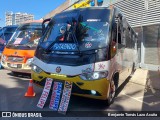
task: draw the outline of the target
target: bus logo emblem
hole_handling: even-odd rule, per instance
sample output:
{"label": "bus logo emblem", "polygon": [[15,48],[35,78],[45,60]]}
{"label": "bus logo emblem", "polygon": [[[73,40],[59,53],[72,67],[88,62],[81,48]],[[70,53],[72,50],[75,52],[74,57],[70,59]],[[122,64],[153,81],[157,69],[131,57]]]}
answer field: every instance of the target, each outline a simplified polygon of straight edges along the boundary
{"label": "bus logo emblem", "polygon": [[16,55],[17,54],[17,50],[14,54]]}
{"label": "bus logo emblem", "polygon": [[17,59],[14,57],[13,60],[14,61]]}
{"label": "bus logo emblem", "polygon": [[61,67],[59,65],[56,69],[56,72],[59,73],[61,72]]}
{"label": "bus logo emblem", "polygon": [[85,44],[85,48],[91,48],[92,47],[92,43],[88,42]]}

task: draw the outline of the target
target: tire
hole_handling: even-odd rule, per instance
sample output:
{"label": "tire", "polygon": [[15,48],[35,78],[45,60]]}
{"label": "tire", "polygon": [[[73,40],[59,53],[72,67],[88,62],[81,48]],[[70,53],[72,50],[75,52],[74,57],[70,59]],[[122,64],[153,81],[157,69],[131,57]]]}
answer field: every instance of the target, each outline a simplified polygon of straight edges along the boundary
{"label": "tire", "polygon": [[4,69],[4,68],[1,64],[0,62],[0,69]]}
{"label": "tire", "polygon": [[106,101],[106,105],[109,106],[114,102],[115,94],[115,86],[114,81],[111,81],[110,85],[109,96],[107,100]]}
{"label": "tire", "polygon": [[113,103],[116,95],[116,91],[118,87],[119,77],[119,73],[115,73],[113,77],[113,78],[110,83],[109,96],[107,100],[106,101],[106,105],[109,106]]}

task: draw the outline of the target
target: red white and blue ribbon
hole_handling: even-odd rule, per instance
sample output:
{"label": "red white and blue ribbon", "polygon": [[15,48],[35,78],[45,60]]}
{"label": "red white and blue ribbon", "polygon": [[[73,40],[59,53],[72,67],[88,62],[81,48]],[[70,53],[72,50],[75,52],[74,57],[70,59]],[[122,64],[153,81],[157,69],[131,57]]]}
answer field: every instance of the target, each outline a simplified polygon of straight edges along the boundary
{"label": "red white and blue ribbon", "polygon": [[66,110],[67,111],[70,99],[72,87],[72,82],[66,81],[65,82],[63,92],[60,104],[58,111],[59,113],[66,114]]}
{"label": "red white and blue ribbon", "polygon": [[62,83],[60,82],[54,82],[52,94],[50,102],[49,108],[54,110],[55,111],[59,110],[58,109],[59,104],[62,90]]}

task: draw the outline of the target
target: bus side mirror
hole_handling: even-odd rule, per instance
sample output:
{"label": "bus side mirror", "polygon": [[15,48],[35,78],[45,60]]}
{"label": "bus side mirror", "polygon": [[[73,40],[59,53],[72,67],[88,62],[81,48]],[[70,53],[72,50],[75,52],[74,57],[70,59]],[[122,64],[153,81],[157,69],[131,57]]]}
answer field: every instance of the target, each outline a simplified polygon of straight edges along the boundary
{"label": "bus side mirror", "polygon": [[46,25],[47,27],[46,23],[49,22],[50,22],[51,18],[47,19],[45,19],[42,23],[42,35],[45,33]]}
{"label": "bus side mirror", "polygon": [[6,42],[2,45],[6,46],[8,44]]}

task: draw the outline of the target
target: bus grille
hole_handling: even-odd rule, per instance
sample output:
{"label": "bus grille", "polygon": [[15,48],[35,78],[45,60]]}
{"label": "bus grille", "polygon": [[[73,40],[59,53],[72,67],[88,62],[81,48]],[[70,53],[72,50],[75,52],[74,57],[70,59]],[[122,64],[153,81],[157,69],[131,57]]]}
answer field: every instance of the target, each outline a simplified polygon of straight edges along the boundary
{"label": "bus grille", "polygon": [[13,68],[17,68],[18,69],[22,68],[22,64],[16,64],[16,66],[13,66],[9,63],[7,63],[8,67]]}
{"label": "bus grille", "polygon": [[14,57],[10,56],[9,58],[8,56],[8,62],[23,62],[24,58],[20,57]]}

